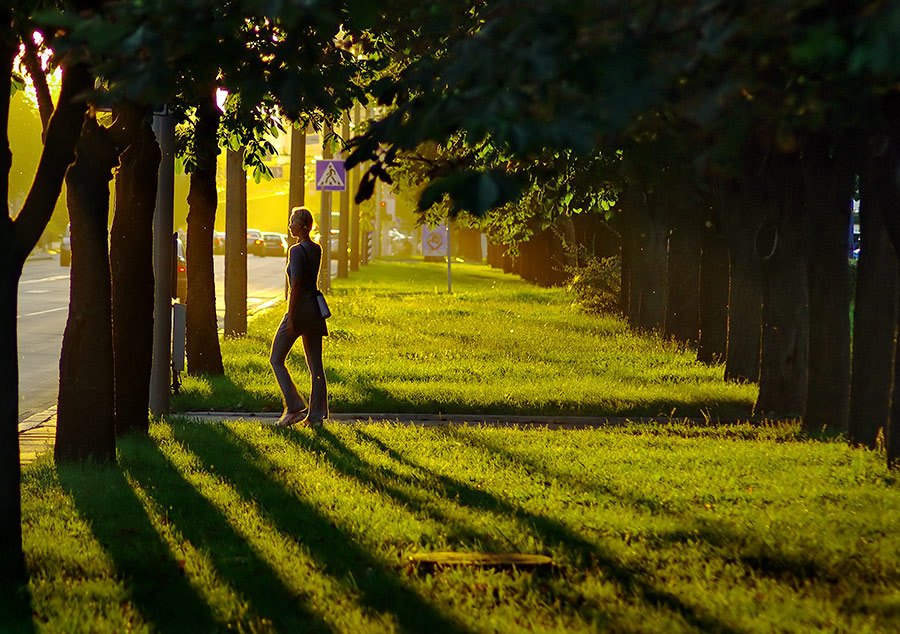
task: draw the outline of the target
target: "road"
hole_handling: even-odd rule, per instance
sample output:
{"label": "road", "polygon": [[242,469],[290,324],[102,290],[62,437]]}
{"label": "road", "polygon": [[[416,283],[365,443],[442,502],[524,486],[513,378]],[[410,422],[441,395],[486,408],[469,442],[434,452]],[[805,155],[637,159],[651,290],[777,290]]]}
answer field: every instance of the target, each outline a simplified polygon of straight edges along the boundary
{"label": "road", "polygon": [[[59,266],[59,255],[28,258],[19,284],[17,313],[19,372],[19,421],[48,408],[56,402],[58,386],[58,366],[63,334],[68,313],[69,291],[69,268]],[[248,311],[284,295],[284,262],[281,258],[248,256]],[[224,256],[218,255],[213,257],[216,282],[217,308],[219,327],[223,327],[224,311]]]}

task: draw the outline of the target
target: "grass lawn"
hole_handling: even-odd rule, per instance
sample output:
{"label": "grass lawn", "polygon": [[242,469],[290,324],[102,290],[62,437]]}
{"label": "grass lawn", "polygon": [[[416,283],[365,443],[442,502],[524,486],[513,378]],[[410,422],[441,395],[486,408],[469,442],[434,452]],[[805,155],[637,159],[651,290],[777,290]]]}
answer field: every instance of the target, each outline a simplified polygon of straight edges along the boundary
{"label": "grass lawn", "polygon": [[[318,429],[281,429],[253,423],[202,424],[175,417],[152,424],[150,437],[121,438],[117,465],[54,465],[48,454],[23,469],[23,535],[30,582],[15,600],[0,596],[0,633],[387,632],[900,632],[900,483],[879,452],[852,449],[839,440],[812,441],[794,424],[689,425],[678,415],[746,416],[756,395],[754,386],[723,384],[722,369],[696,364],[691,353],[653,337],[631,335],[620,320],[581,314],[562,291],[538,289],[483,266],[454,266],[454,294],[447,294],[444,266],[380,262],[335,285],[325,358],[333,411],[528,413],[672,416],[670,422],[586,430],[328,424]],[[224,342],[225,379],[187,378],[173,405],[181,409],[278,410],[281,405],[266,353],[279,316],[276,310],[253,319],[248,337]],[[431,566],[410,564],[409,556],[438,551],[542,554],[554,560],[550,567]],[[299,383],[307,382],[300,349],[290,359]]]}
{"label": "grass lawn", "polygon": [[[612,430],[569,431],[328,425],[318,430],[281,429],[252,424],[202,424],[178,421],[154,423],[150,437],[121,441],[118,466],[54,466],[48,455],[24,469],[24,544],[31,577],[21,631],[53,632],[635,632],[896,632],[900,627],[900,486],[876,453],[849,449],[844,443],[803,440],[795,427],[638,425]],[[540,553],[554,558],[548,569],[453,567],[432,569],[407,563],[411,554],[442,550]]]}
{"label": "grass lawn", "polygon": [[[506,413],[592,415],[748,417],[757,394],[756,386],[723,383],[723,368],[697,363],[694,352],[650,336],[635,336],[621,319],[583,314],[562,289],[542,289],[484,265],[454,264],[452,294],[448,294],[446,264],[375,262],[347,279],[336,280],[328,300],[332,310],[324,356],[332,412]],[[279,305],[251,321],[247,337],[222,342],[225,378],[185,377],[181,393],[172,399],[175,410],[224,409],[243,411],[281,411],[281,399],[268,359],[271,340],[285,308]],[[289,354],[288,365],[300,390],[308,395],[309,378],[300,344]]]}

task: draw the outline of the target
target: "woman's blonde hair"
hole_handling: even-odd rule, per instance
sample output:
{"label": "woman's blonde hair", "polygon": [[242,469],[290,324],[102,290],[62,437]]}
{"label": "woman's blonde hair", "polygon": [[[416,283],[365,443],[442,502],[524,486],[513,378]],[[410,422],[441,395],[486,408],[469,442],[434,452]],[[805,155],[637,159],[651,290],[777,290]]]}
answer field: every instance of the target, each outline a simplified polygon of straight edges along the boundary
{"label": "woman's blonde hair", "polygon": [[291,215],[297,214],[299,223],[304,227],[311,228],[313,224],[313,218],[311,212],[307,208],[302,206],[298,206],[291,209]]}

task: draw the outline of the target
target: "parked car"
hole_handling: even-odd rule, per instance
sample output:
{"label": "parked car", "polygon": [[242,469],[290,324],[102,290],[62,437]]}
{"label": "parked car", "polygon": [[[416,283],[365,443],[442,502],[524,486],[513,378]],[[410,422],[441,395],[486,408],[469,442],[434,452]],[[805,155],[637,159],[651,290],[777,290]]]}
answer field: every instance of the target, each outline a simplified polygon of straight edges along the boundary
{"label": "parked car", "polygon": [[60,266],[71,266],[71,244],[70,240],[71,224],[68,224],[64,233],[61,238],[60,259]]}
{"label": "parked car", "polygon": [[391,254],[396,255],[412,255],[414,250],[414,244],[412,236],[406,234],[395,228],[391,228],[388,232],[391,250]]}
{"label": "parked car", "polygon": [[330,243],[330,259],[338,259],[339,248],[340,240],[340,230],[336,229],[332,229],[330,232],[331,236]]}
{"label": "parked car", "polygon": [[263,247],[263,255],[268,256],[272,256],[285,257],[288,248],[288,244],[286,235],[278,233],[262,233]]}
{"label": "parked car", "polygon": [[174,236],[175,246],[175,264],[174,266],[175,282],[173,286],[173,298],[177,299],[180,303],[186,303],[187,288],[186,255],[184,243],[176,233]]}
{"label": "parked car", "polygon": [[225,254],[225,244],[226,234],[223,232],[217,232],[213,231],[213,254]]}
{"label": "parked car", "polygon": [[263,241],[261,231],[253,229],[247,229],[247,255],[251,254],[259,256],[264,255],[265,246]]}

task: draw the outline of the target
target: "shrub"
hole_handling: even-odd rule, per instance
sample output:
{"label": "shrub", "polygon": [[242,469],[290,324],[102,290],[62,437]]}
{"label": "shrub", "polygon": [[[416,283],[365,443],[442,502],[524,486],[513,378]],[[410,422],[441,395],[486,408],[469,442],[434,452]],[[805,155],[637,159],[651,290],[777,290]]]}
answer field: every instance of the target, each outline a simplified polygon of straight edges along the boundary
{"label": "shrub", "polygon": [[618,257],[599,257],[591,256],[580,260],[580,265],[566,267],[566,272],[569,277],[567,290],[576,295],[578,304],[586,311],[590,313],[615,313],[618,307],[621,285],[621,269]]}

